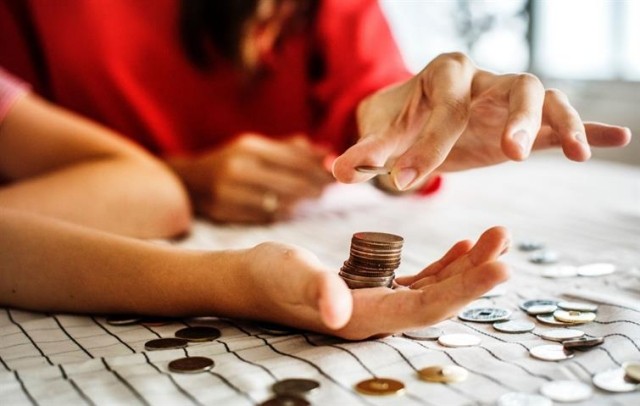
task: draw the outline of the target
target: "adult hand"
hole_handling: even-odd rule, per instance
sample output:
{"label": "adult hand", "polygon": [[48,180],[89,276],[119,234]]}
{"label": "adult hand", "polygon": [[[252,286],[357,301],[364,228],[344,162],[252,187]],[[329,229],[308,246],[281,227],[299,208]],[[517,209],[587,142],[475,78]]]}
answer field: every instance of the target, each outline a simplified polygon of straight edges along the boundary
{"label": "adult hand", "polygon": [[294,136],[281,140],[275,140],[256,134],[243,134],[230,143],[195,158],[181,158],[171,159],[169,163],[186,184],[197,212],[215,221],[247,223],[266,223],[288,217],[297,203],[304,199],[320,197],[324,187],[334,180],[323,164],[327,153],[324,149],[313,145],[304,136]]}
{"label": "adult hand", "polygon": [[454,171],[496,164],[509,160],[521,161],[527,158],[531,151],[561,146],[565,155],[573,161],[584,161],[590,157],[590,147],[621,147],[629,142],[632,133],[626,128],[596,123],[584,123],[563,93],[555,89],[545,90],[539,79],[531,74],[518,74],[498,75],[478,69],[463,53],[441,54],[422,71],[406,82],[377,92],[362,101],[358,109],[360,140],[334,162],[334,175],[339,181],[348,183],[368,180],[372,175],[360,174],[353,169],[359,165],[389,166],[396,187],[402,191],[418,184],[433,171]]}
{"label": "adult hand", "polygon": [[257,306],[250,305],[241,316],[264,320],[334,335],[354,340],[395,333],[437,323],[457,313],[464,306],[508,277],[507,267],[496,259],[509,247],[509,237],[507,231],[499,226],[486,231],[475,244],[469,241],[458,242],[440,259],[415,276],[399,278],[395,281],[401,286],[395,289],[377,288],[349,290],[337,273],[324,267],[313,253],[297,248],[273,243],[266,243],[253,248],[246,259],[248,275],[242,275],[244,287],[259,286],[256,292],[244,292],[251,297],[242,303],[257,302]]}

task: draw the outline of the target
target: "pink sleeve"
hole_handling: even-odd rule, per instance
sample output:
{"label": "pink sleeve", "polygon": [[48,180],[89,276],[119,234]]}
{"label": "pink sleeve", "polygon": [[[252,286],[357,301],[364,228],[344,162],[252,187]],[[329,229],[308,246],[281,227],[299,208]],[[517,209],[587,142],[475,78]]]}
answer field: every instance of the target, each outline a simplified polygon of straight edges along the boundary
{"label": "pink sleeve", "polygon": [[13,76],[0,67],[0,123],[3,121],[14,102],[22,95],[28,92],[29,86],[24,82]]}

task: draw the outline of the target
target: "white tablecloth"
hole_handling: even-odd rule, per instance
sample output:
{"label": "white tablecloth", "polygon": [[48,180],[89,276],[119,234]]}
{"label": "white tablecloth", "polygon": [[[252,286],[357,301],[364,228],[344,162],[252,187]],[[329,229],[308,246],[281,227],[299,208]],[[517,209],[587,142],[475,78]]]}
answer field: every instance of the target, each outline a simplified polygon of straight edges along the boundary
{"label": "white tablecloth", "polygon": [[[514,249],[503,258],[512,267],[512,277],[504,286],[504,295],[475,301],[471,306],[499,306],[513,311],[512,319],[530,319],[516,305],[524,299],[584,297],[610,303],[600,305],[596,321],[580,328],[590,335],[606,337],[606,344],[559,363],[532,359],[527,349],[547,342],[539,334],[550,327],[538,323],[532,333],[510,334],[496,332],[491,326],[451,319],[438,325],[447,333],[473,333],[483,338],[480,347],[446,348],[433,341],[414,341],[400,335],[362,342],[351,342],[306,332],[275,337],[246,322],[214,319],[185,320],[162,326],[110,326],[103,317],[35,313],[12,309],[0,309],[0,404],[171,404],[256,405],[270,397],[273,382],[292,376],[318,380],[322,387],[309,400],[316,405],[404,405],[423,404],[446,405],[492,404],[506,392],[537,393],[542,383],[562,379],[578,380],[590,384],[593,375],[628,361],[640,361],[640,168],[593,161],[585,164],[571,163],[550,155],[519,163],[448,175],[439,194],[426,198],[392,198],[366,185],[333,187],[319,204],[306,205],[294,221],[266,227],[221,227],[198,221],[190,237],[174,243],[187,248],[210,249],[250,246],[269,239],[301,245],[315,252],[327,264],[338,269],[348,255],[351,235],[358,231],[386,231],[405,237],[401,273],[412,273],[436,259],[457,240],[476,237],[493,224],[507,226],[515,240],[538,239],[560,254],[562,263],[576,265],[605,261],[617,265],[617,272],[609,276],[550,279],[540,276],[544,266],[529,264],[526,254]],[[214,342],[190,345],[186,350],[146,352],[143,344],[152,338],[171,337],[178,328],[200,324],[217,326],[223,335]],[[374,376],[398,379],[406,383],[406,393],[400,397],[375,397],[359,395],[353,388],[357,382]],[[470,371],[468,380],[454,384],[425,383],[417,378],[416,370],[434,364],[457,364]],[[185,355],[206,355],[216,362],[210,373],[186,375],[168,373],[167,362]],[[584,404],[640,404],[640,392],[614,394],[595,389],[594,396]]]}

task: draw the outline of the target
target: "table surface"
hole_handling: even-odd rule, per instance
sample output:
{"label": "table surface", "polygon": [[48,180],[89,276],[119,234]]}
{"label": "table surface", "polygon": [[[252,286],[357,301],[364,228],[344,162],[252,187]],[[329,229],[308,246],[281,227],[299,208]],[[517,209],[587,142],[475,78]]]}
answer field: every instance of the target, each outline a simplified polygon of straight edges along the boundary
{"label": "table surface", "polygon": [[[578,165],[552,156],[538,156],[525,163],[511,163],[489,168],[447,175],[442,192],[427,198],[386,196],[367,185],[336,185],[320,202],[303,205],[294,221],[265,227],[223,227],[197,221],[189,238],[172,243],[190,249],[244,248],[269,239],[297,244],[314,251],[325,263],[337,269],[347,257],[351,235],[358,231],[383,231],[401,235],[406,239],[400,273],[413,273],[435,260],[459,239],[474,238],[491,225],[507,226],[515,241],[538,239],[560,254],[561,264],[615,263],[618,272],[607,276],[551,279],[540,276],[545,266],[529,264],[527,254],[514,249],[503,258],[513,271],[500,296],[477,299],[471,306],[499,306],[513,311],[512,319],[531,319],[517,308],[521,300],[539,298],[597,300],[601,302],[596,321],[580,327],[589,335],[606,337],[604,345],[560,362],[537,361],[528,354],[531,347],[551,343],[540,338],[540,333],[550,328],[538,322],[532,333],[508,334],[495,331],[490,324],[467,323],[453,317],[437,325],[446,333],[471,333],[483,338],[480,347],[446,348],[433,341],[415,341],[399,335],[356,343],[302,331],[276,337],[247,322],[209,318],[176,321],[162,326],[138,325],[112,327],[103,317],[35,313],[12,309],[0,309],[0,404],[210,404],[241,405],[259,404],[270,397],[272,383],[291,376],[318,380],[322,387],[308,399],[314,404],[393,405],[433,404],[442,405],[492,404],[506,392],[538,393],[541,384],[556,380],[578,380],[590,385],[593,374],[620,366],[627,361],[640,361],[640,168],[595,161]],[[213,342],[191,344],[187,349],[146,352],[144,342],[159,337],[169,337],[186,325],[212,325],[223,331],[221,337]],[[428,383],[418,380],[416,370],[435,364],[456,364],[471,372],[467,381],[453,384]],[[353,385],[370,377],[390,377],[406,383],[406,393],[400,397],[376,397],[359,395]],[[205,355],[215,360],[215,367],[207,373],[189,375],[168,373],[167,362],[186,355]],[[594,396],[583,404],[640,404],[640,391],[622,394],[607,393],[594,387]]]}

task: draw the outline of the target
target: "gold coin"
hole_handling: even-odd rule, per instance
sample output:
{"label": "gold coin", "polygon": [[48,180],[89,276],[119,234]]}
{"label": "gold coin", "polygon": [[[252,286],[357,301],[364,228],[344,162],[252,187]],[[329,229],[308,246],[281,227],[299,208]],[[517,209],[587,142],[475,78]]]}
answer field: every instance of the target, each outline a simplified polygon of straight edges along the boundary
{"label": "gold coin", "polygon": [[393,379],[385,378],[374,378],[359,382],[355,387],[358,392],[367,395],[381,396],[388,395],[398,395],[404,393],[405,385],[401,382]]}
{"label": "gold coin", "polygon": [[418,371],[419,378],[428,382],[453,383],[465,381],[468,376],[468,371],[461,367],[453,365],[448,365],[444,366],[433,366],[424,368]]}

